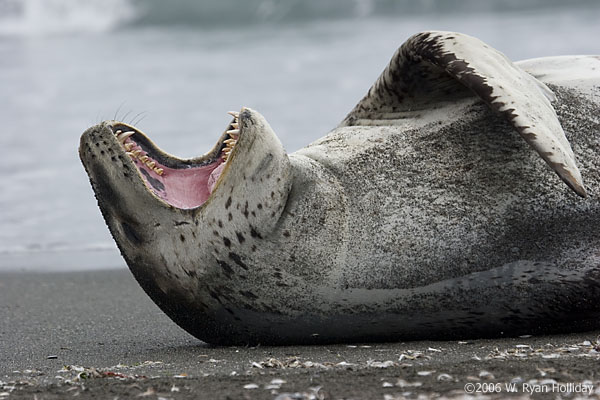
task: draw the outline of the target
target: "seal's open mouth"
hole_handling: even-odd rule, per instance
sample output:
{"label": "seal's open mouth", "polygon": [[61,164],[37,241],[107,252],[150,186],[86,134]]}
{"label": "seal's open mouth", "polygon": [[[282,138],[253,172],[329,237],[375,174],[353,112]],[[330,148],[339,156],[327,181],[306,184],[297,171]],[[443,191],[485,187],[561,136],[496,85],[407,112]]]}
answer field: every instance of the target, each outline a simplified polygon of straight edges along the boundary
{"label": "seal's open mouth", "polygon": [[174,157],[163,152],[145,135],[131,126],[121,123],[113,124],[112,129],[124,152],[132,159],[147,187],[162,200],[175,207],[186,209],[194,208],[202,205],[208,198],[212,192],[224,168],[234,149],[240,135],[239,112],[229,112],[234,118],[215,148],[202,158],[185,160]]}

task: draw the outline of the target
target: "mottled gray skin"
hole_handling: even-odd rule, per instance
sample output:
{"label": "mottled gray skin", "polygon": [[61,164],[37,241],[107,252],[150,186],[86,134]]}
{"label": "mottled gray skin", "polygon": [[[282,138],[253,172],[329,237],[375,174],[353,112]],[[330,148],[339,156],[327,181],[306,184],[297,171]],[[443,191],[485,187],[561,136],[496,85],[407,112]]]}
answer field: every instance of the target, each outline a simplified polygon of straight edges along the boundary
{"label": "mottled gray skin", "polygon": [[[200,339],[213,344],[268,344],[395,340],[531,334],[600,328],[600,203],[597,198],[600,188],[600,98],[593,91],[600,81],[570,80],[567,73],[545,79],[558,98],[552,103],[573,150],[588,196],[578,197],[523,140],[503,115],[492,112],[478,97],[466,94],[382,126],[349,125],[352,116],[327,136],[288,157],[262,117],[249,109],[241,114],[242,133],[237,154],[209,201],[197,209],[183,210],[159,203],[140,182],[112,134],[117,122],[107,122],[83,133],[80,151],[105,219],[131,270],[146,292],[175,322]],[[523,67],[543,81],[545,72],[538,64]],[[264,144],[250,146],[241,140],[245,137],[264,139]]]}

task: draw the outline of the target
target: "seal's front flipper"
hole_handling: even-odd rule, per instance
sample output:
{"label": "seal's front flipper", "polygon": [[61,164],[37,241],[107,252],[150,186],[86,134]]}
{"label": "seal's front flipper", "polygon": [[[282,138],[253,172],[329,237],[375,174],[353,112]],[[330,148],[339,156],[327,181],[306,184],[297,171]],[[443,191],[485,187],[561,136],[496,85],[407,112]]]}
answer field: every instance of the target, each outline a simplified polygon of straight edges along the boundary
{"label": "seal's front flipper", "polygon": [[387,67],[366,95],[347,116],[340,126],[372,125],[389,125],[400,119],[414,117],[474,94],[486,103],[493,110],[504,116],[524,139],[531,145],[568,186],[581,196],[585,197],[586,193],[572,150],[550,102],[554,97],[550,89],[515,65],[501,53],[475,38],[463,34],[433,31],[420,33],[411,37],[398,49]]}

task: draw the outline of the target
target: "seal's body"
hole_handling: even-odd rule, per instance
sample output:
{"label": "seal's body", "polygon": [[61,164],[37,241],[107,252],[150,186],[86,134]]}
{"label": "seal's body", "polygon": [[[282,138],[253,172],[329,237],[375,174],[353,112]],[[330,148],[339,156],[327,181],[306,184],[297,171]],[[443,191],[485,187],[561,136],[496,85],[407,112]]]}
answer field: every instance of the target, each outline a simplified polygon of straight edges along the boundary
{"label": "seal's body", "polygon": [[[180,326],[204,341],[220,344],[270,344],[464,337],[532,333],[600,327],[600,212],[599,191],[600,109],[600,59],[593,57],[538,59],[514,65],[501,54],[473,38],[455,33],[428,32],[413,36],[398,51],[381,77],[341,125],[324,138],[288,156],[262,116],[247,108],[236,116],[211,153],[197,159],[180,160],[161,152],[137,129],[113,120],[89,129],[82,137],[80,153],[105,218],[132,272],[151,298]],[[549,165],[568,186],[549,172]]]}

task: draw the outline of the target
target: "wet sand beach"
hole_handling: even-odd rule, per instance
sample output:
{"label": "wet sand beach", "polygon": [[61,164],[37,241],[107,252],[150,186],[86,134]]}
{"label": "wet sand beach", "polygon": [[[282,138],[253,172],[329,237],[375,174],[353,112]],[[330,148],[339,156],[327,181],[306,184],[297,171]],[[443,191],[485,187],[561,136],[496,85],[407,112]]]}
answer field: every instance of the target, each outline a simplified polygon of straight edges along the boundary
{"label": "wet sand beach", "polygon": [[447,398],[504,398],[508,396],[543,398],[591,398],[600,397],[600,354],[599,331],[561,335],[452,341],[422,341],[395,343],[312,346],[260,347],[214,347],[197,340],[178,327],[151,302],[126,269],[104,271],[52,273],[0,272],[0,399],[62,399],[66,398],[123,399],[131,398],[158,399],[393,399],[443,396]]}

